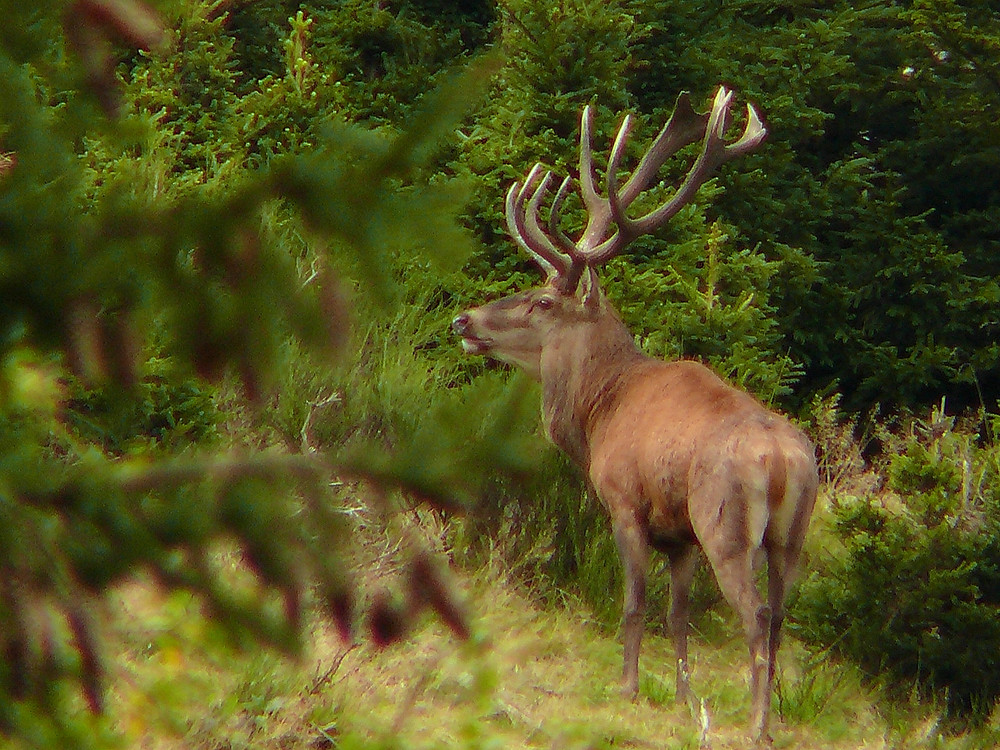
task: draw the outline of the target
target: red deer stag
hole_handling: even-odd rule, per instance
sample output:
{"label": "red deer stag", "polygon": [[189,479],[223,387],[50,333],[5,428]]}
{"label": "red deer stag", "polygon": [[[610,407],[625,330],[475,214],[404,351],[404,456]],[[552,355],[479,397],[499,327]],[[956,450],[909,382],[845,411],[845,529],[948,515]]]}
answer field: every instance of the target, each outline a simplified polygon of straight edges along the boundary
{"label": "red deer stag", "polygon": [[[550,438],[580,466],[610,515],[625,573],[623,694],[635,698],[638,692],[638,657],[643,628],[648,548],[653,547],[668,555],[671,575],[670,629],[675,642],[678,701],[690,698],[687,665],[688,595],[698,558],[697,547],[703,548],[724,595],[741,617],[750,654],[751,728],[759,742],[767,742],[771,693],[786,595],[798,559],[818,487],[813,447],[800,431],[741,390],[728,385],[706,367],[693,361],[664,362],[644,355],[600,288],[595,268],[623,251],[632,240],[663,225],[689,202],[717,166],[756,147],[767,134],[754,108],[748,105],[746,129],[735,142],[725,141],[732,93],[720,87],[710,114],[695,113],[685,93],[678,98],[673,114],[627,181],[620,185],[618,176],[631,124],[626,116],[612,147],[606,177],[606,198],[595,187],[591,140],[592,116],[589,107],[583,110],[580,146],[580,194],[587,213],[587,224],[575,242],[560,227],[560,209],[573,181],[566,177],[555,192],[544,226],[538,211],[551,190],[552,174],[536,164],[522,184],[515,183],[507,193],[506,214],[511,237],[535,258],[547,275],[544,285],[467,311],[454,318],[453,326],[468,353],[482,354],[519,366],[541,382],[543,420]],[[625,211],[655,179],[661,166],[683,146],[703,140],[700,154],[671,200],[645,215],[633,219]],[[758,592],[753,571],[765,556],[768,564],[767,604]]]}

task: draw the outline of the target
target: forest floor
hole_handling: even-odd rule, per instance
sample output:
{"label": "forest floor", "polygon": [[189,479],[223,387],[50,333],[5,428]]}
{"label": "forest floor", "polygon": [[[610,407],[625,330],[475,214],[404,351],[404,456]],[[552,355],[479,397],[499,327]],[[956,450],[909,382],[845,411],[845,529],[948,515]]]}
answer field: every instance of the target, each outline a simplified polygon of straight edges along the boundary
{"label": "forest floor", "polygon": [[[304,654],[295,659],[259,650],[238,650],[218,634],[202,615],[197,602],[185,593],[163,594],[143,580],[119,588],[115,629],[125,645],[110,667],[113,690],[109,717],[129,748],[349,748],[711,748],[722,750],[751,747],[746,728],[749,704],[745,645],[726,612],[692,635],[692,683],[701,703],[678,706],[674,701],[672,645],[660,634],[648,632],[642,647],[640,698],[633,703],[617,692],[622,649],[616,633],[599,625],[569,596],[561,605],[541,604],[494,565],[457,573],[473,619],[472,638],[463,643],[429,614],[404,642],[378,649],[360,634],[356,644],[346,644],[328,622],[313,621]],[[888,708],[852,667],[813,656],[791,637],[782,649],[773,723],[774,747],[812,749],[942,748],[952,750],[995,747],[996,725],[982,733],[952,736],[942,733],[935,710],[922,705]]]}

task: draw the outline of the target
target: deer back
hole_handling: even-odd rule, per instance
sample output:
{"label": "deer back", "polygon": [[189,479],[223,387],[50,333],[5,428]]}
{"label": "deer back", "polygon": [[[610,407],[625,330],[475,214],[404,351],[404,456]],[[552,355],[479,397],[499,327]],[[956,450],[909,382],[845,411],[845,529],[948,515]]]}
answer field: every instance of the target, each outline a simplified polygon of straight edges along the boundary
{"label": "deer back", "polygon": [[614,398],[603,405],[590,426],[586,467],[590,481],[605,501],[631,505],[634,517],[643,519],[651,539],[667,544],[676,541],[695,542],[695,529],[717,528],[724,501],[738,501],[746,504],[746,517],[733,522],[747,525],[747,529],[728,530],[730,537],[760,546],[765,526],[784,538],[798,514],[799,498],[816,485],[813,451],[808,439],[785,418],[770,411],[750,395],[731,386],[701,364],[690,361],[664,362],[648,359],[633,364],[620,378]]}

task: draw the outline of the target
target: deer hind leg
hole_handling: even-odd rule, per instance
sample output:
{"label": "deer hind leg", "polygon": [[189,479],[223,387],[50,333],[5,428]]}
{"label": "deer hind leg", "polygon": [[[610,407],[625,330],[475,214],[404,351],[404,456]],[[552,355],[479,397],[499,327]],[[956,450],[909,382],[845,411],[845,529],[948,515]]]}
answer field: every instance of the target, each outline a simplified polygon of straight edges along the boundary
{"label": "deer hind leg", "polygon": [[772,614],[768,636],[769,654],[768,673],[767,677],[768,681],[769,693],[775,677],[777,653],[780,645],[781,630],[785,614],[785,601],[790,582],[790,575],[795,565],[795,556],[790,554],[786,548],[778,547],[768,547],[768,600]]}
{"label": "deer hind leg", "polygon": [[687,640],[689,624],[689,595],[698,560],[698,548],[692,544],[669,548],[667,552],[670,563],[671,589],[671,603],[668,619],[669,627],[674,643],[676,663],[676,701],[681,704],[689,701],[692,696],[689,679]]}
{"label": "deer hind leg", "polygon": [[646,581],[648,554],[648,539],[646,530],[631,519],[613,518],[615,538],[624,569],[624,587],[623,630],[624,650],[622,684],[622,695],[634,700],[638,695],[639,683],[638,660],[644,625],[646,606]]}
{"label": "deer hind leg", "polygon": [[[755,563],[759,555],[767,520],[766,511],[755,513],[747,498],[737,490],[719,496],[727,498],[724,502],[713,504],[718,512],[702,515],[695,528],[724,597],[736,611],[741,619],[749,652],[751,699],[751,730],[758,742],[767,744],[771,686],[769,676],[772,665],[770,647],[773,615],[772,608],[764,603],[755,581]],[[691,504],[706,511],[713,503],[697,501],[692,498]]]}
{"label": "deer hind leg", "polygon": [[765,544],[768,562],[768,600],[772,613],[769,636],[769,662],[768,677],[769,685],[773,685],[776,668],[776,659],[781,639],[781,631],[786,612],[785,605],[789,589],[794,581],[809,513],[799,513],[789,533],[782,535],[769,531]]}
{"label": "deer hind leg", "polygon": [[774,680],[776,668],[776,660],[781,638],[781,631],[786,611],[785,602],[796,573],[807,527],[815,499],[816,489],[814,474],[809,474],[803,482],[801,492],[789,507],[794,510],[790,523],[786,525],[771,520],[764,541],[768,564],[768,600],[772,613],[769,635],[769,651],[768,682],[769,692]]}
{"label": "deer hind leg", "polygon": [[758,741],[767,741],[771,686],[770,674],[773,667],[771,648],[773,614],[771,607],[763,603],[754,581],[752,552],[732,556],[709,556],[723,595],[740,616],[744,630],[749,653],[751,702],[751,730]]}

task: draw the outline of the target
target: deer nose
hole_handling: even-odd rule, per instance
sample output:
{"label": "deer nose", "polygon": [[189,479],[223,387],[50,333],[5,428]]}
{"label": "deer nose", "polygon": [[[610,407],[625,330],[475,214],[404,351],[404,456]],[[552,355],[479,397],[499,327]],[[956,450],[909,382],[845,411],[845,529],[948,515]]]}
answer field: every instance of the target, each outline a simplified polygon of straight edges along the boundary
{"label": "deer nose", "polygon": [[470,316],[466,313],[461,313],[454,318],[451,326],[454,331],[459,334],[463,334],[467,331],[471,321]]}

